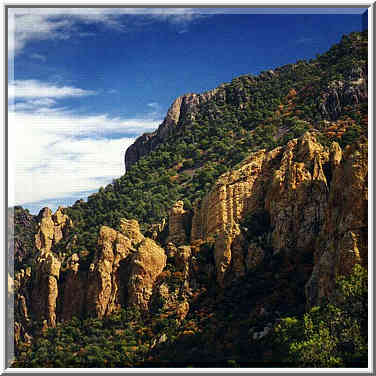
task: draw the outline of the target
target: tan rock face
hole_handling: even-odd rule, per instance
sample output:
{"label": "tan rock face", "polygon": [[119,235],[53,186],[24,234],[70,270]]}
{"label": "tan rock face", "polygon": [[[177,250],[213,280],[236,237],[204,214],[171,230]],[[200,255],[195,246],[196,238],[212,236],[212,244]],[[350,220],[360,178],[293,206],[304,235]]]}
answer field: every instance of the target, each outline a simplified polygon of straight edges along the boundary
{"label": "tan rock face", "polygon": [[[21,339],[24,341],[29,337],[27,332],[31,323],[30,316],[30,306],[29,285],[31,278],[31,269],[29,266],[28,268],[17,271],[14,276],[12,293],[14,298],[14,328],[15,344],[17,345]],[[8,274],[8,279],[11,278]]]}
{"label": "tan rock face", "polygon": [[67,262],[67,270],[65,270],[65,279],[64,284],[60,287],[63,292],[61,308],[61,320],[66,321],[71,320],[73,316],[80,317],[83,313],[85,309],[86,302],[87,280],[86,276],[79,273],[79,254],[74,253]]}
{"label": "tan rock face", "polygon": [[266,191],[274,169],[282,152],[282,148],[277,148],[269,152],[262,150],[252,154],[240,165],[239,169],[228,172],[220,177],[211,191],[201,202],[200,209],[196,203],[192,224],[191,241],[216,237],[214,253],[217,275],[217,281],[220,286],[224,286],[226,273],[231,270],[237,278],[245,273],[245,263],[239,226],[246,214],[263,209]]}
{"label": "tan rock face", "polygon": [[183,272],[183,275],[185,279],[188,275],[189,271],[189,263],[191,255],[191,247],[189,246],[181,246],[177,248],[177,252],[175,256],[175,263],[178,270],[179,271]]}
{"label": "tan rock face", "polygon": [[261,187],[256,182],[260,174],[264,161],[266,152],[263,150],[254,154],[237,170],[230,171],[220,177],[209,194],[204,197],[199,207],[195,207],[192,223],[191,242],[200,239],[204,239],[215,234],[231,232],[235,223],[239,221],[245,213],[252,209],[252,204],[254,204],[254,197],[259,196]]}
{"label": "tan rock face", "polygon": [[215,243],[214,254],[215,264],[217,276],[217,281],[220,286],[224,288],[224,279],[226,272],[230,265],[231,261],[231,244],[233,239],[231,235],[225,234],[220,234],[217,239]]}
{"label": "tan rock face", "polygon": [[356,261],[367,264],[367,142],[347,147],[344,152],[335,141],[328,149],[321,145],[312,133],[307,132],[301,138],[292,140],[284,147],[277,148],[267,153],[263,150],[252,154],[235,170],[222,175],[208,194],[199,203],[195,203],[191,237],[191,243],[214,237],[215,241],[214,254],[217,280],[219,285],[223,287],[232,280],[255,268],[265,258],[265,251],[257,244],[246,244],[242,238],[242,222],[246,215],[266,210],[270,217],[270,246],[275,254],[284,249],[291,258],[296,253],[315,253],[315,268],[310,282],[307,287],[308,300],[315,301],[321,296],[328,295],[333,286],[334,276],[343,273],[348,273]]}
{"label": "tan rock face", "polygon": [[135,220],[120,219],[120,223],[121,231],[127,238],[131,240],[132,244],[137,244],[141,242],[144,238],[144,237],[140,231],[139,223]]}
{"label": "tan rock face", "polygon": [[[181,201],[176,203],[169,213],[166,253],[155,241],[144,236],[136,220],[121,220],[119,232],[103,225],[99,231],[97,252],[88,272],[80,271],[80,256],[84,250],[79,250],[67,260],[60,260],[51,249],[68,233],[73,224],[60,207],[53,216],[47,207],[39,213],[39,227],[35,242],[38,251],[32,270],[19,272],[14,279],[17,316],[17,335],[22,337],[27,321],[34,318],[53,327],[58,320],[67,320],[88,313],[101,318],[126,305],[135,306],[147,311],[153,290],[169,302],[169,309],[177,314],[180,319],[185,317],[190,309],[187,298],[199,279],[195,278],[207,267],[206,273],[211,279],[215,275],[219,286],[224,288],[234,279],[254,270],[272,252],[277,253],[283,250],[287,257],[293,258],[298,254],[314,254],[314,269],[306,287],[308,305],[317,304],[321,297],[332,294],[336,275],[349,273],[356,262],[367,266],[367,210],[368,198],[367,181],[368,173],[366,140],[342,150],[335,141],[329,148],[320,145],[312,133],[306,133],[302,138],[292,140],[285,146],[267,152],[263,150],[251,154],[237,169],[222,175],[202,201],[195,203],[192,224],[191,239],[186,239],[185,227],[186,213]],[[179,291],[170,291],[161,274],[166,264],[167,254],[184,280],[184,287]],[[246,228],[245,217],[265,211],[270,219],[270,225],[262,237],[251,237],[252,228]],[[201,244],[215,244],[206,252],[213,252],[214,264],[198,265],[197,256]],[[29,295],[26,286],[29,282],[32,287]]]}
{"label": "tan rock face", "polygon": [[185,225],[184,226],[185,221],[185,217],[187,212],[184,209],[184,205],[183,201],[177,201],[169,212],[169,234],[167,240],[168,244],[170,242],[176,245],[180,245],[185,244],[187,240],[186,238]]}
{"label": "tan rock face", "polygon": [[158,276],[163,270],[166,264],[167,257],[163,249],[157,245],[154,241],[146,237],[140,244],[137,252],[132,255],[130,262],[130,271],[128,285],[128,305],[140,307],[141,310],[147,310],[149,301],[151,296],[154,282]]}
{"label": "tan rock face", "polygon": [[63,208],[59,207],[53,216],[49,208],[43,208],[39,214],[40,219],[38,232],[35,237],[35,242],[36,248],[40,251],[34,260],[34,268],[33,266],[34,276],[33,287],[31,295],[31,302],[32,312],[38,320],[46,320],[47,326],[56,326],[56,311],[57,299],[59,295],[58,281],[60,276],[61,262],[56,255],[52,253],[51,249],[53,245],[58,243],[72,226],[72,222],[68,216],[63,213]]}
{"label": "tan rock face", "polygon": [[[315,250],[315,265],[311,277],[306,286],[307,304],[311,306],[318,303],[323,296],[328,296],[333,290],[336,276],[350,273],[355,263],[360,263],[367,267],[368,257],[367,231],[368,225],[368,190],[367,186],[368,170],[367,140],[363,140],[345,149],[341,159],[337,157],[338,163],[335,163],[330,186],[330,192],[323,225],[317,239]],[[337,155],[341,155],[338,151]]]}
{"label": "tan rock face", "polygon": [[[130,304],[138,306],[142,309],[147,309],[154,281],[163,269],[166,263],[166,256],[163,250],[153,240],[146,238],[142,235],[137,221],[122,219],[120,224],[121,232],[115,230],[106,226],[101,227],[98,236],[98,249],[88,272],[80,272],[80,257],[78,253],[72,254],[66,262],[66,266],[62,269],[60,260],[51,250],[54,241],[59,239],[60,230],[64,237],[64,224],[70,226],[70,220],[65,217],[59,209],[53,217],[49,209],[45,209],[41,214],[41,225],[36,239],[40,245],[40,251],[34,262],[34,279],[33,284],[38,287],[32,290],[31,303],[32,311],[37,320],[44,322],[46,327],[55,325],[57,320],[69,320],[74,316],[80,316],[87,314],[102,318],[119,309],[121,305],[125,306],[127,297]],[[20,312],[22,312],[22,302],[20,297]],[[140,284],[131,283],[140,280]],[[64,277],[59,282],[62,272]]]}
{"label": "tan rock face", "polygon": [[61,263],[54,254],[50,252],[45,255],[42,253],[35,259],[33,268],[34,276],[31,303],[32,311],[38,321],[46,320],[48,325],[54,327],[56,324],[56,302],[58,295],[58,279],[59,279]]}
{"label": "tan rock face", "polygon": [[60,206],[52,217],[52,219],[54,223],[54,242],[57,243],[63,238],[65,229],[73,226],[73,224],[71,220],[67,215],[63,213],[62,208]]}
{"label": "tan rock face", "polygon": [[323,224],[327,202],[328,189],[325,175],[322,166],[328,162],[328,153],[308,131],[302,138],[290,141],[285,148],[279,168],[274,171],[272,180],[265,198],[265,207],[270,215],[273,230],[272,237],[272,244],[275,254],[282,249],[293,250],[313,249],[314,244],[319,229]]}
{"label": "tan rock face", "polygon": [[35,242],[36,248],[43,253],[48,253],[51,249],[54,236],[54,229],[55,225],[52,219],[52,211],[48,208],[43,208],[39,214],[40,218],[41,217],[39,225],[39,230],[35,237]]}
{"label": "tan rock face", "polygon": [[184,301],[177,305],[176,309],[177,319],[181,321],[185,319],[189,311],[189,309],[190,307],[188,302],[186,301]]}
{"label": "tan rock face", "polygon": [[35,244],[37,249],[43,253],[49,253],[53,245],[58,243],[63,237],[66,231],[74,225],[71,220],[67,215],[63,214],[63,208],[59,207],[53,216],[51,210],[47,208],[42,209],[39,214],[40,219],[38,232],[35,236]]}
{"label": "tan rock face", "polygon": [[97,317],[101,318],[119,308],[121,299],[119,287],[120,283],[120,278],[119,271],[120,261],[124,260],[130,253],[134,251],[131,240],[124,235],[106,226],[102,226],[99,233],[98,242],[99,250],[95,264],[94,270],[90,273],[88,281],[87,302],[87,307],[89,312],[95,312]]}
{"label": "tan rock face", "polygon": [[342,158],[342,150],[337,142],[333,142],[330,147],[330,158],[331,166],[333,170],[340,165]]}
{"label": "tan rock face", "polygon": [[[117,310],[123,305],[130,304],[138,307],[143,310],[147,309],[154,282],[165,266],[167,258],[163,250],[152,240],[143,236],[140,231],[138,221],[121,219],[121,233],[106,226],[101,227],[98,238],[98,246],[99,250],[93,262],[87,282],[86,307],[87,311],[97,317],[101,318]],[[79,280],[79,276],[71,272],[71,277],[66,281],[72,284],[76,283],[81,284],[83,280]],[[77,301],[82,301],[78,296]],[[70,313],[66,312],[68,318]]]}

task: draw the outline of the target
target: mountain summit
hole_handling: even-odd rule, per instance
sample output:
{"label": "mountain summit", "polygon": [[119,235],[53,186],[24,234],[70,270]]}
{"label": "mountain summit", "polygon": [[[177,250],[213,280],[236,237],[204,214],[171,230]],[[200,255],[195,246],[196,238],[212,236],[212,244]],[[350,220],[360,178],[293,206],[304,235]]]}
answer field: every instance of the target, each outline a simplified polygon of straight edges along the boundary
{"label": "mountain summit", "polygon": [[300,61],[255,75],[244,75],[203,94],[186,94],[176,99],[156,131],[140,136],[125,154],[126,174],[88,198],[53,213],[45,207],[36,218],[19,208],[15,211],[16,271],[10,278],[14,295],[16,367],[151,367],[178,366],[212,367],[260,366],[343,367],[367,365],[368,143],[367,139],[368,111],[367,32],[349,34],[327,52],[309,61]]}

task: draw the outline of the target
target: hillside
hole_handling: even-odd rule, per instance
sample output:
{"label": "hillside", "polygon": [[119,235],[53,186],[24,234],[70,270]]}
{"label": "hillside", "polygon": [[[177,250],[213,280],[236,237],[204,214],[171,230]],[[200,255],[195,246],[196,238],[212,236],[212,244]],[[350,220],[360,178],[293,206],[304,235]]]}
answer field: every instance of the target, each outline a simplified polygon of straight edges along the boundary
{"label": "hillside", "polygon": [[18,261],[14,275],[16,367],[43,367],[220,366],[364,366],[367,362],[367,316],[368,144],[367,139],[368,115],[367,32],[349,34],[326,53],[310,61],[300,61],[257,75],[244,75],[203,94],[186,94],[175,100],[157,131],[140,136],[125,154],[126,174],[84,201],[77,201],[72,207],[60,208],[54,214],[46,207],[35,218],[17,208],[15,240],[21,239],[17,251]]}

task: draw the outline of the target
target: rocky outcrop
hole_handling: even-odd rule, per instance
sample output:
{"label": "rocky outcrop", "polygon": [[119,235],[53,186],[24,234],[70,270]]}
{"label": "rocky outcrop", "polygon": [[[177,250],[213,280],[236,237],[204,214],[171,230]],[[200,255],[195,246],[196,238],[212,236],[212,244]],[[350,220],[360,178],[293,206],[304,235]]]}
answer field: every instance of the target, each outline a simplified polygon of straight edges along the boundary
{"label": "rocky outcrop", "polygon": [[[30,303],[31,295],[30,297],[31,272],[31,268],[27,267],[26,269],[22,269],[16,272],[14,276],[14,280],[10,278],[11,279],[12,289],[9,293],[13,294],[14,300],[9,296],[9,301],[14,303],[14,307],[13,314],[14,324],[15,344],[17,345],[20,340],[27,341],[31,338],[28,332],[31,323],[30,310]],[[9,281],[8,286],[9,288]]]}
{"label": "rocky outcrop", "polygon": [[68,229],[72,227],[73,227],[73,223],[71,219],[67,215],[63,213],[63,208],[59,207],[52,217],[52,219],[54,223],[54,230],[53,241],[55,244],[59,242],[63,237]]}
{"label": "rocky outcrop", "polygon": [[[32,215],[26,210],[21,207],[18,206],[8,209],[8,235],[7,239],[8,243],[8,260],[9,270],[13,269],[17,270],[22,269],[27,259],[31,257],[33,252],[35,235],[37,230],[37,221],[36,216]],[[22,231],[15,231],[15,226],[22,229]]]}
{"label": "rocky outcrop", "polygon": [[319,108],[323,116],[332,120],[336,120],[340,115],[344,107],[350,105],[352,106],[367,101],[368,95],[368,84],[367,80],[366,67],[354,66],[354,67],[347,78],[343,80],[337,80],[331,81],[320,99]]}
{"label": "rocky outcrop", "polygon": [[191,247],[189,246],[179,246],[175,255],[175,263],[177,270],[183,273],[183,278],[187,278],[188,276],[190,265],[191,251]]}
{"label": "rocky outcrop", "polygon": [[50,253],[52,246],[56,244],[62,239],[65,234],[73,225],[72,221],[67,215],[63,213],[63,208],[59,207],[53,215],[50,209],[46,207],[42,209],[38,215],[39,224],[38,225],[38,231],[35,237],[35,245],[38,250],[43,254]]}
{"label": "rocky outcrop", "polygon": [[38,226],[39,230],[35,237],[35,245],[37,249],[43,253],[47,253],[51,250],[54,237],[54,229],[55,225],[52,219],[52,211],[48,208],[43,208],[40,212],[38,216],[39,221]]}
{"label": "rocky outcrop", "polygon": [[[253,270],[264,259],[268,246],[275,255],[283,250],[292,258],[296,254],[315,254],[315,269],[307,288],[308,300],[314,302],[331,291],[335,275],[349,273],[353,265],[357,262],[367,263],[367,145],[365,140],[343,150],[335,141],[328,149],[319,143],[313,133],[306,132],[301,138],[291,140],[284,148],[280,147],[268,152],[262,150],[252,154],[235,170],[222,175],[211,190],[200,203],[195,204],[191,236],[191,242],[211,237],[215,238],[214,253],[217,281],[219,285],[223,287],[234,279],[243,275],[246,270]],[[270,225],[263,237],[255,236],[251,242],[245,242],[242,236],[254,233],[252,228],[245,229],[243,223],[246,216],[265,210],[270,218]]]}
{"label": "rocky outcrop", "polygon": [[[312,274],[307,275],[306,293],[308,305],[316,304],[324,296],[328,296],[333,292],[335,276],[349,273],[355,263],[367,264],[367,141],[363,140],[343,150],[335,141],[328,148],[320,144],[313,133],[307,132],[303,137],[289,141],[287,145],[268,152],[261,150],[252,154],[235,169],[221,176],[207,195],[194,205],[190,240],[185,233],[187,214],[180,200],[169,211],[167,236],[164,249],[153,240],[143,235],[136,220],[121,219],[118,231],[104,225],[99,230],[97,251],[88,270],[81,270],[80,249],[67,258],[54,253],[54,247],[68,234],[72,224],[61,208],[53,215],[47,207],[40,212],[38,230],[35,239],[36,253],[32,266],[22,279],[18,273],[14,280],[17,333],[25,338],[27,324],[33,319],[44,322],[46,326],[55,326],[58,320],[69,320],[74,316],[94,315],[100,319],[125,306],[135,306],[144,311],[148,310],[154,293],[166,302],[166,308],[182,319],[189,310],[189,298],[205,278],[213,278],[214,269],[219,287],[224,288],[235,280],[256,269],[271,256],[282,252],[292,259],[305,255],[314,255],[314,266]],[[174,268],[173,274],[164,272],[168,256]],[[205,254],[199,252],[213,252],[212,256]],[[167,273],[164,279],[158,277]]]}
{"label": "rocky outcrop", "polygon": [[226,92],[220,87],[201,94],[196,94],[192,93],[186,94],[177,98],[170,107],[164,120],[157,130],[151,133],[146,133],[136,139],[136,141],[126,150],[125,157],[125,168],[127,170],[143,156],[149,153],[166,140],[184,120],[195,120],[195,114],[198,113],[201,105],[207,102],[212,98],[217,95],[223,96]]}
{"label": "rocky outcrop", "polygon": [[176,245],[181,245],[187,243],[187,237],[185,228],[185,224],[187,219],[187,211],[184,210],[184,205],[183,201],[177,201],[169,212],[169,220],[168,224],[169,228],[169,234],[167,238],[167,243],[172,243]]}
{"label": "rocky outcrop", "polygon": [[72,223],[60,207],[53,216],[50,209],[46,208],[40,212],[38,232],[35,237],[36,248],[40,251],[34,257],[32,268],[28,268],[25,275],[25,270],[19,271],[13,284],[15,295],[15,301],[17,324],[15,328],[20,337],[25,336],[27,326],[31,318],[43,323],[44,328],[56,326],[57,321],[69,321],[73,316],[82,317],[87,315],[102,318],[117,310],[122,306],[131,305],[136,306],[142,310],[147,310],[154,282],[165,266],[167,258],[163,249],[152,240],[143,236],[141,232],[137,221],[121,219],[119,232],[107,226],[102,226],[99,231],[97,251],[88,270],[80,270],[80,252],[71,254],[68,258],[62,254],[58,255],[53,252],[53,246],[63,239]]}
{"label": "rocky outcrop", "polygon": [[333,289],[336,276],[350,273],[355,263],[359,263],[366,267],[368,260],[368,246],[367,241],[368,217],[367,213],[368,203],[368,191],[367,187],[368,165],[367,141],[365,139],[345,148],[344,153],[339,153],[339,146],[331,147],[332,155],[336,149],[336,158],[332,157],[333,170],[329,196],[325,214],[325,219],[318,236],[315,249],[315,263],[311,278],[306,286],[306,292],[308,307],[317,304],[323,296],[329,296]]}
{"label": "rocky outcrop", "polygon": [[194,214],[192,222],[191,241],[202,239],[222,233],[232,233],[236,234],[237,230],[233,228],[237,224],[244,218],[245,214],[254,211],[259,208],[265,194],[264,183],[268,183],[273,167],[273,162],[282,154],[282,148],[277,148],[270,152],[263,150],[254,153],[244,161],[238,169],[226,173],[219,178],[210,192],[204,197],[202,201],[195,203]]}
{"label": "rocky outcrop", "polygon": [[86,295],[88,283],[87,276],[83,273],[79,273],[79,263],[80,259],[78,254],[74,252],[68,260],[66,269],[64,271],[64,282],[58,287],[62,292],[62,296],[60,300],[60,317],[62,321],[68,321],[72,319],[72,317],[81,317],[86,310]]}
{"label": "rocky outcrop", "polygon": [[33,314],[38,321],[46,321],[48,326],[54,327],[56,324],[56,302],[58,295],[58,281],[60,274],[61,263],[55,255],[50,252],[45,254],[41,252],[35,260],[33,267],[33,272],[34,276],[33,280],[32,299],[31,306]]}
{"label": "rocky outcrop", "polygon": [[139,223],[135,220],[128,220],[124,218],[120,220],[120,226],[122,235],[123,234],[131,241],[132,245],[136,245],[140,243],[144,238],[143,234],[141,233]]}
{"label": "rocky outcrop", "polygon": [[283,249],[300,252],[312,251],[319,230],[323,223],[327,204],[328,188],[326,176],[323,171],[323,166],[329,161],[329,154],[311,133],[306,133],[302,138],[289,141],[283,153],[279,168],[275,169],[265,199],[265,208],[269,213],[273,230],[272,235],[272,245],[275,254]]}
{"label": "rocky outcrop", "polygon": [[35,236],[35,246],[39,251],[34,259],[33,270],[33,287],[31,295],[31,304],[32,312],[36,319],[40,321],[45,321],[46,325],[54,327],[56,324],[56,306],[59,293],[58,282],[60,275],[61,261],[52,251],[52,247],[59,242],[72,226],[72,222],[68,216],[63,213],[63,208],[59,207],[53,216],[50,208],[45,208],[41,210],[38,216],[39,221],[38,228],[38,232]]}
{"label": "rocky outcrop", "polygon": [[189,299],[192,295],[190,284],[192,277],[193,270],[191,262],[192,256],[192,251],[190,246],[185,245],[176,247],[175,246],[172,254],[170,245],[169,261],[170,263],[169,268],[159,275],[156,279],[153,285],[152,297],[150,302],[152,309],[162,312],[162,317],[173,317],[179,322],[185,319],[190,309]]}
{"label": "rocky outcrop", "polygon": [[94,312],[97,317],[101,318],[120,308],[121,297],[120,280],[120,262],[126,258],[132,252],[136,251],[133,247],[131,240],[124,235],[106,226],[101,226],[99,233],[98,242],[99,250],[96,259],[92,265],[88,279],[87,294],[87,308],[88,312]]}
{"label": "rocky outcrop", "polygon": [[76,315],[80,316],[86,312],[89,315],[101,318],[119,310],[121,306],[133,305],[143,310],[147,310],[153,282],[163,269],[166,263],[166,257],[163,250],[152,240],[143,236],[136,220],[120,219],[120,232],[106,226],[101,226],[98,237],[98,251],[89,269],[87,279],[78,269],[79,256],[76,254],[71,257],[68,263],[63,286],[64,292],[64,302],[62,306],[62,319],[67,320]]}
{"label": "rocky outcrop", "polygon": [[205,196],[201,203],[196,203],[192,222],[191,241],[215,237],[214,255],[217,273],[217,282],[224,287],[224,278],[231,265],[232,256],[235,251],[236,261],[233,268],[237,278],[244,274],[243,255],[238,246],[232,249],[233,243],[241,245],[241,232],[239,226],[246,214],[258,210],[264,206],[265,189],[268,185],[274,165],[283,151],[280,147],[268,153],[264,150],[254,153],[242,163],[239,169],[228,172],[220,177],[209,194]]}
{"label": "rocky outcrop", "polygon": [[139,245],[137,252],[133,254],[129,262],[130,270],[127,288],[128,292],[128,299],[127,304],[138,307],[142,310],[147,310],[149,301],[151,297],[154,282],[159,275],[163,270],[166,264],[167,257],[163,249],[159,246],[151,239],[145,238]]}

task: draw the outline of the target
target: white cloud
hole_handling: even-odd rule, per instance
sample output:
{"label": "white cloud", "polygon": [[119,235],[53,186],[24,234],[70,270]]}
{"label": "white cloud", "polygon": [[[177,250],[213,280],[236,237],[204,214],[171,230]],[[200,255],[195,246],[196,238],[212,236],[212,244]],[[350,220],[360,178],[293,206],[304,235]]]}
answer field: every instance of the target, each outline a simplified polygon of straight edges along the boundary
{"label": "white cloud", "polygon": [[8,95],[9,99],[18,98],[57,98],[70,97],[85,96],[95,94],[95,91],[86,90],[69,86],[57,86],[53,84],[47,83],[42,82],[37,80],[16,80],[9,83],[8,88]]}
{"label": "white cloud", "polygon": [[118,117],[110,117],[106,114],[81,116],[69,110],[58,107],[58,99],[92,94],[93,92],[73,87],[64,86],[60,87],[34,80],[11,82],[10,97],[16,103],[10,105],[8,116],[9,148],[9,205],[19,204],[75,195],[81,192],[95,189],[124,173],[124,151],[134,140],[135,135],[154,130],[161,120],[155,120],[154,111],[147,118],[135,119],[125,119]]}
{"label": "white cloud", "polygon": [[37,60],[44,62],[47,60],[46,56],[42,55],[43,54],[34,53],[30,55],[31,58]]}
{"label": "white cloud", "polygon": [[156,102],[151,102],[147,104],[148,106],[154,109],[159,109],[160,107],[160,105]]}
{"label": "white cloud", "polygon": [[12,58],[15,54],[20,53],[28,42],[35,40],[60,39],[67,39],[79,36],[83,37],[94,35],[91,33],[77,31],[77,26],[79,22],[100,24],[106,27],[120,31],[127,31],[131,27],[135,27],[125,23],[120,16],[129,15],[138,15],[143,16],[151,20],[160,20],[176,24],[184,24],[184,30],[188,23],[203,16],[195,9],[173,8],[9,8],[8,13],[9,18],[8,25],[8,47],[9,57]]}
{"label": "white cloud", "polygon": [[100,24],[119,31],[127,31],[136,25],[127,23],[121,17],[125,15],[136,15],[143,16],[146,21],[158,20],[180,26],[176,32],[183,33],[188,31],[187,25],[199,19],[217,14],[279,14],[283,13],[294,14],[305,14],[309,13],[320,14],[363,14],[365,8],[298,8],[285,8],[281,7],[265,8],[254,8],[245,6],[244,8],[89,8],[8,8],[8,45],[9,57],[12,58],[15,54],[20,53],[27,43],[34,40],[63,39],[92,36],[96,33],[76,30],[79,22]]}
{"label": "white cloud", "polygon": [[[39,99],[29,99],[25,101],[15,103],[14,105],[14,109],[13,110],[18,111],[42,111],[49,108],[57,103],[56,102],[55,100],[51,98],[41,98]],[[11,109],[12,109],[12,105],[11,104]]]}
{"label": "white cloud", "polygon": [[[111,118],[105,115],[83,117],[59,111],[51,114],[39,113],[28,113],[18,111],[9,113],[8,121],[9,137],[9,204],[11,205],[69,196],[85,191],[98,188],[105,181],[109,182],[114,178],[121,176],[124,172],[124,153],[126,149],[135,139],[132,135],[154,130],[160,121],[145,119],[139,119],[127,120],[119,118]],[[115,132],[120,138],[110,139]]]}

